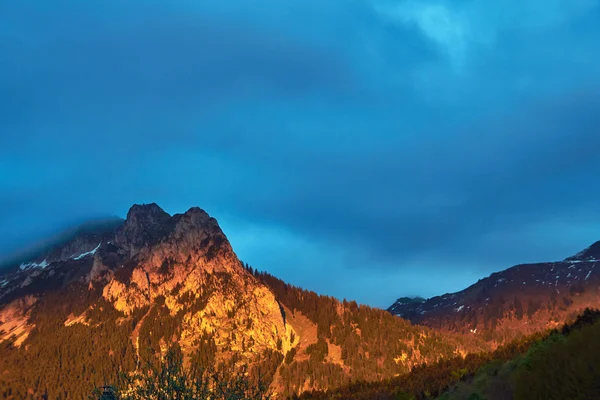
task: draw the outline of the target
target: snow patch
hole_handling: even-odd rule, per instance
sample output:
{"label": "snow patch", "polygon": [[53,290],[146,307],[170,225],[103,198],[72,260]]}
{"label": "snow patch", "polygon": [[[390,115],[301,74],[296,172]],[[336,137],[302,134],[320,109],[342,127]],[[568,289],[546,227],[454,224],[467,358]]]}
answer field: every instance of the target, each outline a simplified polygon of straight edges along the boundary
{"label": "snow patch", "polygon": [[49,264],[48,264],[46,259],[45,259],[40,263],[32,262],[26,263],[22,263],[19,268],[23,271],[24,270],[26,270],[34,268],[42,268],[42,269],[46,268]]}
{"label": "snow patch", "polygon": [[588,273],[585,278],[585,280],[589,280],[588,279],[590,276],[596,264],[594,264]]}
{"label": "snow patch", "polygon": [[464,306],[465,305],[463,305],[459,306],[459,307],[455,309],[455,312],[459,312],[463,310]]}
{"label": "snow patch", "polygon": [[77,256],[76,256],[71,257],[75,260],[79,260],[90,255],[94,255],[100,247],[102,243],[99,243],[97,247],[96,248],[92,250],[81,254]]}

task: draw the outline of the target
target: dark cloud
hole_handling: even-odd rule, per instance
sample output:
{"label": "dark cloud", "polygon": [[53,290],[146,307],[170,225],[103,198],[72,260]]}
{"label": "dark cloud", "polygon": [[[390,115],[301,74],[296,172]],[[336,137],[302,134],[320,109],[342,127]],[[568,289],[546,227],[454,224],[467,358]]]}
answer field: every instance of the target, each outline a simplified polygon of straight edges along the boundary
{"label": "dark cloud", "polygon": [[385,307],[400,295],[432,295],[461,288],[479,277],[518,262],[563,258],[600,237],[595,178],[600,171],[595,155],[600,144],[598,83],[600,58],[596,56],[598,6],[582,1],[547,4],[537,0],[520,1],[514,12],[468,2],[358,1],[251,2],[223,1],[160,3],[75,2],[60,0],[51,7],[35,2],[0,5],[0,47],[5,61],[0,66],[0,190],[0,259],[78,220],[125,213],[132,203],[157,202],[170,212],[180,212],[196,204],[218,217],[242,258],[304,287]]}

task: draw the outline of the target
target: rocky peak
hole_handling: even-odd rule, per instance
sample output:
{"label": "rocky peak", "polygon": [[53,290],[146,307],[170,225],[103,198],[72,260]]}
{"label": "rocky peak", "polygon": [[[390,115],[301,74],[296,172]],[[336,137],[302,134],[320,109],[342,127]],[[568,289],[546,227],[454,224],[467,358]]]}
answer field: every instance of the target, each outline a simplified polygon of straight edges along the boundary
{"label": "rocky peak", "polygon": [[198,207],[191,208],[183,214],[175,215],[179,229],[190,229],[188,230],[197,229],[211,231],[215,233],[222,233],[217,221],[213,218],[205,211]]}
{"label": "rocky peak", "polygon": [[225,243],[229,246],[226,236],[222,231],[216,219],[210,217],[208,213],[197,207],[189,209],[185,214],[174,216],[177,220],[174,230],[174,236],[177,238],[185,238],[191,243],[199,243],[205,246],[209,241],[213,242],[218,246]]}
{"label": "rocky peak", "polygon": [[151,204],[133,205],[128,212],[125,222],[116,235],[116,243],[126,251],[131,256],[135,255],[143,247],[157,243],[166,237],[172,232],[174,224],[171,216],[154,203]]}
{"label": "rocky peak", "polygon": [[167,213],[155,203],[150,204],[134,205],[129,209],[125,223],[125,228],[141,228],[147,230],[157,226],[164,225],[167,221],[171,219],[171,216]]}
{"label": "rocky peak", "polygon": [[194,207],[182,214],[169,215],[156,204],[152,203],[144,205],[135,205],[129,210],[126,221],[116,235],[116,244],[127,256],[132,257],[143,251],[155,247],[161,243],[163,250],[161,254],[173,253],[176,258],[187,257],[188,255],[202,253],[207,254],[211,257],[224,250],[233,253],[226,237],[219,226],[217,221],[201,208]]}

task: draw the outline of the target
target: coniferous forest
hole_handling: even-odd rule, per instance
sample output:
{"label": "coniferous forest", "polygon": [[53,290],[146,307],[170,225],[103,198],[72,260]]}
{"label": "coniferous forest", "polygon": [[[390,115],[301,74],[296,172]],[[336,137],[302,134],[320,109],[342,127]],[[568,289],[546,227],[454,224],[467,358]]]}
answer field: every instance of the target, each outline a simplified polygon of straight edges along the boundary
{"label": "coniferous forest", "polygon": [[[309,358],[300,362],[293,362],[295,354],[292,349],[284,358],[266,356],[263,363],[250,373],[247,381],[240,381],[233,369],[222,369],[218,377],[221,385],[238,385],[238,398],[246,398],[244,393],[260,388],[247,398],[268,397],[268,387],[277,369],[289,391],[285,396],[295,397],[294,388],[308,376],[319,387],[330,387],[335,389],[306,391],[299,397],[307,399],[345,398],[368,399],[512,399],[593,399],[600,390],[600,350],[598,338],[600,334],[600,311],[587,310],[574,321],[560,329],[525,337],[491,351],[446,358],[436,362],[416,366],[394,378],[386,378],[385,364],[378,368],[371,365],[350,347],[344,347],[343,360],[348,365],[361,365],[356,374],[350,377],[340,368],[325,361],[328,349],[325,339],[337,343],[352,343],[357,339],[343,329],[344,322],[335,311],[336,300],[293,287],[267,274],[253,273],[279,293],[282,303],[291,310],[300,310],[319,326],[319,340],[308,348]],[[97,388],[122,384],[123,372],[135,370],[136,357],[130,338],[132,328],[147,310],[140,310],[128,324],[119,324],[118,319],[125,317],[107,304],[100,303],[93,308],[99,314],[89,313],[88,325],[76,324],[66,330],[58,324],[61,316],[39,308],[36,317],[37,327],[25,348],[15,347],[9,340],[2,343],[0,386],[2,398],[12,399],[44,397],[50,399],[86,398]],[[384,352],[394,336],[394,324],[382,325],[381,320],[397,318],[381,311],[346,302],[345,306],[354,311],[351,322],[361,327],[366,341],[380,344],[369,350]],[[149,322],[143,325],[141,337],[147,350],[143,358],[155,361],[154,368],[160,368],[161,362],[157,355],[160,338],[169,337],[179,322],[158,311],[154,318],[146,317]],[[199,340],[201,344],[185,368],[171,359],[168,364],[174,380],[178,373],[185,382],[190,365],[196,371],[212,369],[216,351],[212,339],[208,336]],[[423,344],[421,351],[440,351],[433,342]],[[73,289],[62,292],[60,296],[77,296],[80,291]],[[175,343],[168,352],[181,358]],[[369,321],[378,321],[373,332],[369,332]],[[154,382],[143,374],[134,379]],[[205,398],[196,393],[185,399]],[[49,308],[56,298],[50,297],[46,300]],[[54,333],[36,338],[41,331]],[[63,317],[74,310],[64,309]],[[84,303],[73,303],[84,308]],[[162,390],[158,385],[151,390]]]}
{"label": "coniferous forest", "polygon": [[405,399],[423,400],[428,399],[451,400],[506,400],[511,399],[524,400],[597,399],[600,392],[600,343],[598,339],[600,332],[600,311],[587,309],[575,321],[558,329],[520,339],[491,352],[456,358],[414,368],[406,375],[381,382],[359,382],[337,390],[308,392],[299,397],[306,399]]}

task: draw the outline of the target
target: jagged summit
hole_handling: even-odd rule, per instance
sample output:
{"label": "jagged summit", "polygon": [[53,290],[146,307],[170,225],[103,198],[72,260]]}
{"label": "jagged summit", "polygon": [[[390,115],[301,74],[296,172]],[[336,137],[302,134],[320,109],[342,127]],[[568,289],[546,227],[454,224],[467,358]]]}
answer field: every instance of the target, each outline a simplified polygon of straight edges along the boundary
{"label": "jagged summit", "polygon": [[155,203],[143,205],[133,205],[128,212],[125,222],[121,228],[117,233],[115,243],[119,245],[131,255],[135,254],[140,249],[145,246],[156,243],[165,238],[172,230],[174,225],[171,216],[167,213]]}
{"label": "jagged summit", "polygon": [[212,217],[204,210],[198,207],[192,207],[183,214],[176,214],[172,217],[176,219],[178,225],[179,225],[193,229],[194,227],[205,230],[210,231],[215,234],[222,233],[221,229],[216,219]]}
{"label": "jagged summit", "polygon": [[131,206],[127,214],[126,221],[158,221],[170,218],[170,215],[166,212],[159,206],[155,203],[150,203],[148,204],[135,204]]}
{"label": "jagged summit", "polygon": [[6,273],[25,270],[44,269],[55,263],[81,259],[85,256],[93,255],[96,251],[110,243],[118,249],[120,254],[130,257],[161,243],[166,242],[178,243],[178,247],[196,248],[213,246],[213,252],[224,246],[230,250],[230,246],[216,219],[212,217],[204,210],[194,206],[182,214],[170,215],[154,202],[149,204],[134,204],[129,210],[125,220],[118,218],[103,219],[90,221],[64,231],[45,241],[43,245],[38,245],[5,263],[2,267]]}
{"label": "jagged summit", "polygon": [[[134,264],[143,264],[146,271],[152,271],[163,267],[162,271],[172,272],[175,264],[188,264],[192,261],[196,264],[219,257],[223,260],[217,268],[231,270],[231,266],[237,265],[235,255],[228,240],[215,219],[200,207],[193,207],[184,213],[171,216],[155,203],[133,205],[128,211],[126,219],[113,219],[105,223],[89,223],[71,231],[68,236],[64,235],[62,239],[28,257],[24,257],[6,269],[5,273],[0,275],[0,303],[25,293],[44,292],[50,281],[56,281],[56,284],[65,285],[74,280],[86,275],[88,280],[94,280],[110,271],[114,271],[119,275],[127,276]],[[124,264],[130,266],[124,270],[120,269]]]}
{"label": "jagged summit", "polygon": [[[135,204],[131,206],[127,214],[126,220],[139,220],[158,221],[171,218],[172,216],[161,208],[157,203],[148,203],[146,204]],[[178,215],[197,215],[207,219],[211,218],[207,212],[198,206],[193,206],[184,213],[182,214],[175,214],[173,217]]]}
{"label": "jagged summit", "polygon": [[219,247],[224,243],[229,244],[217,221],[201,208],[193,207],[184,213],[171,216],[155,203],[141,205],[135,205],[130,208],[125,222],[116,235],[115,244],[124,250],[129,256],[133,256],[143,250],[158,244],[166,242],[177,243],[179,251],[183,250],[187,253],[193,248],[214,246]]}
{"label": "jagged summit", "polygon": [[212,217],[204,210],[199,207],[192,207],[183,214],[175,214],[172,216],[166,212],[154,202],[149,204],[135,204],[129,210],[122,230],[127,230],[131,229],[151,231],[160,227],[164,228],[176,224],[183,219],[200,227],[218,227],[217,220]]}
{"label": "jagged summit", "polygon": [[201,215],[210,218],[209,214],[204,210],[199,207],[195,206],[196,207],[192,207],[184,214],[191,215]]}

